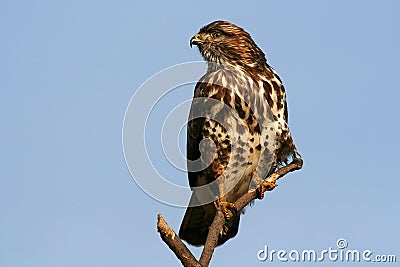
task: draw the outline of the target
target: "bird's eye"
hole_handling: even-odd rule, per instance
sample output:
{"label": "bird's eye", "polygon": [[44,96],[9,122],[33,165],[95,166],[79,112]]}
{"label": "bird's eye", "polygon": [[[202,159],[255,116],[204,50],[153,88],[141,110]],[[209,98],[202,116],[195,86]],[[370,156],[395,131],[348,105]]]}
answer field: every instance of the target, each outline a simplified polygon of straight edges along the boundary
{"label": "bird's eye", "polygon": [[213,37],[217,37],[221,35],[221,32],[216,30],[214,31],[212,31],[211,34]]}

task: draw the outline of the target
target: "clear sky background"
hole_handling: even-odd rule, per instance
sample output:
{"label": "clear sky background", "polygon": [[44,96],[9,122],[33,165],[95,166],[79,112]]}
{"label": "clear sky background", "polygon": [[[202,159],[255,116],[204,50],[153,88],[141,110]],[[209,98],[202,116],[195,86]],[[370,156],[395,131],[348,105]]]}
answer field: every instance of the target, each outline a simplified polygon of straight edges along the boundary
{"label": "clear sky background", "polygon": [[[190,49],[189,40],[202,26],[216,19],[228,20],[245,28],[267,55],[268,61],[279,73],[285,83],[288,95],[290,125],[297,145],[305,161],[304,169],[279,180],[279,187],[249,209],[242,218],[238,236],[215,250],[212,266],[266,266],[272,263],[257,261],[257,251],[263,248],[293,250],[335,248],[337,238],[346,238],[350,249],[369,249],[378,254],[396,254],[399,262],[400,219],[398,210],[400,181],[398,170],[399,142],[399,46],[400,4],[396,1],[267,1],[237,3],[218,1],[183,2],[127,1],[4,1],[0,1],[0,149],[0,266],[175,266],[180,263],[161,240],[156,230],[156,216],[160,211],[172,227],[177,231],[185,209],[164,205],[145,194],[134,181],[127,170],[122,150],[121,133],[125,110],[135,90],[154,73],[175,64],[202,59],[196,49]],[[338,266],[339,263],[324,262],[319,265]],[[175,178],[186,182],[185,173]],[[192,95],[192,88],[187,88],[186,96]],[[291,266],[309,266],[303,262]],[[148,138],[159,138],[158,132]],[[193,249],[197,257],[200,249]]]}

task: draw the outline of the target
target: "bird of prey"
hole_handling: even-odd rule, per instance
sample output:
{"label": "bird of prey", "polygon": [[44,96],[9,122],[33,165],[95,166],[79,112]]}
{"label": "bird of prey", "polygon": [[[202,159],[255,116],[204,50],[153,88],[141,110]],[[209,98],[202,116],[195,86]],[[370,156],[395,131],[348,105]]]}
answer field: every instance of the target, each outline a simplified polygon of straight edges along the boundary
{"label": "bird of prey", "polygon": [[[194,190],[180,228],[179,236],[190,244],[197,246],[204,245],[211,224],[216,212],[216,205],[234,210],[233,203],[249,190],[258,184],[279,166],[287,163],[289,159],[300,157],[292,138],[288,125],[288,113],[284,86],[276,71],[268,64],[265,55],[245,30],[231,23],[224,21],[215,21],[203,27],[190,41],[190,46],[197,46],[202,56],[208,63],[207,73],[196,83],[187,130],[187,152],[189,185]],[[219,236],[218,245],[222,244],[237,234],[241,212],[236,212],[232,217],[228,218],[223,231]],[[195,188],[213,185],[208,188],[215,201],[201,202],[199,194],[195,194]]]}

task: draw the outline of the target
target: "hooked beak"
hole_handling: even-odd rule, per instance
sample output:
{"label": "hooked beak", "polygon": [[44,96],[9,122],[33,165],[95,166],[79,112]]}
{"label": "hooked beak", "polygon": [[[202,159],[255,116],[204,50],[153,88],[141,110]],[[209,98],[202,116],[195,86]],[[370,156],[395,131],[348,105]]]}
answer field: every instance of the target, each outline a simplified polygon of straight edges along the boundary
{"label": "hooked beak", "polygon": [[200,34],[197,34],[191,38],[190,41],[190,47],[192,47],[194,45],[198,45],[202,43],[204,41],[200,39],[202,38],[201,37]]}

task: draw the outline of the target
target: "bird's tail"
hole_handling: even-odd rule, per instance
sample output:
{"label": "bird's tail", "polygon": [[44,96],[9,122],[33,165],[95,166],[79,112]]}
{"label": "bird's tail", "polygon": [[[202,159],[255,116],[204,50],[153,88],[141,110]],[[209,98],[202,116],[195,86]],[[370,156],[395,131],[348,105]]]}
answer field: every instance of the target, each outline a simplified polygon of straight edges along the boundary
{"label": "bird's tail", "polygon": [[[209,228],[213,221],[216,211],[214,203],[210,203],[205,205],[193,207],[188,207],[184,216],[179,232],[179,237],[186,241],[190,244],[195,246],[199,246],[204,245],[208,234]],[[239,213],[228,220],[224,226],[223,233],[219,238],[217,245],[221,245],[229,239],[233,237],[237,234],[238,230],[240,217],[240,213]]]}

